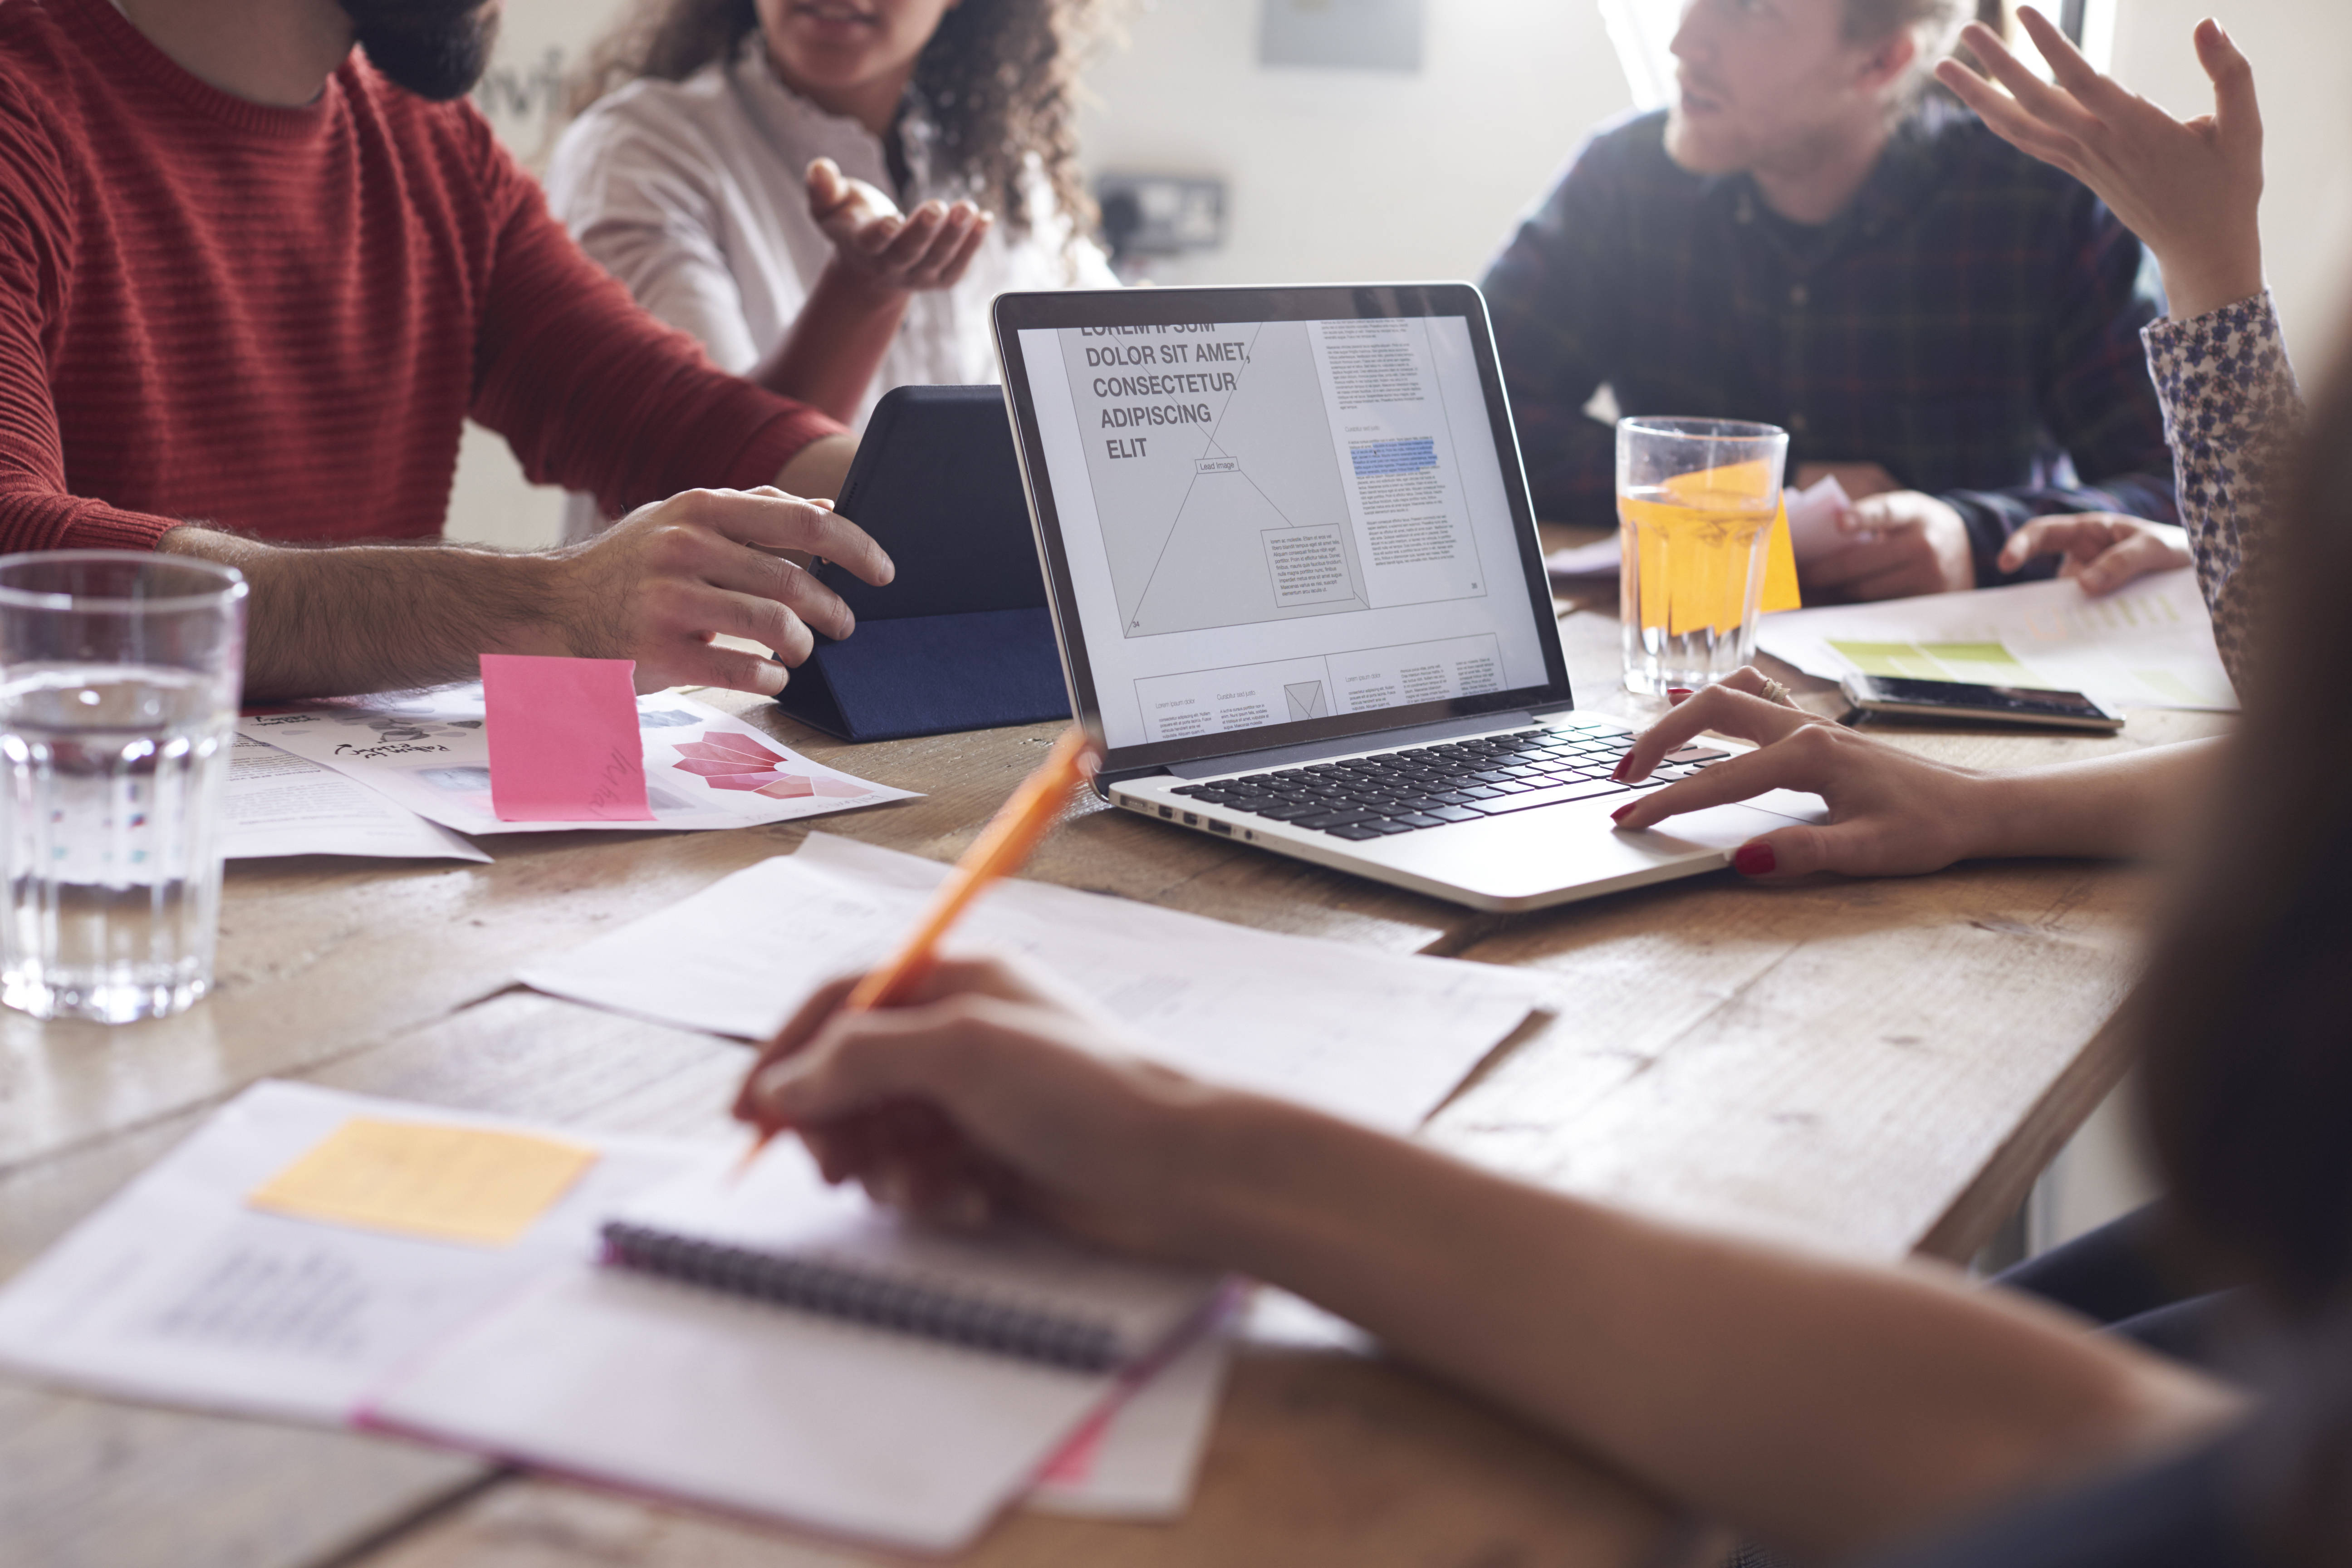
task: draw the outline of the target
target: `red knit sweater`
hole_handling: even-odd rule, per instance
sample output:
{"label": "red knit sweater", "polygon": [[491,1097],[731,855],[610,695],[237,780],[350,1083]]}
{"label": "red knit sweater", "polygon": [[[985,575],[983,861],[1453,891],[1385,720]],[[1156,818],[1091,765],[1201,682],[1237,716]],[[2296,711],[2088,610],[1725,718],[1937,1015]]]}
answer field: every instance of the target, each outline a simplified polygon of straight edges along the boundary
{"label": "red knit sweater", "polygon": [[0,0],[0,549],[149,545],[175,523],[199,520],[266,538],[320,542],[438,535],[467,413],[506,436],[533,479],[594,492],[614,512],[688,488],[766,484],[805,443],[841,427],[820,414],[714,370],[691,339],[660,325],[575,247],[470,104],[432,105],[385,82],[355,51],[310,106],[265,108],[216,91],[174,65],[106,0]]}

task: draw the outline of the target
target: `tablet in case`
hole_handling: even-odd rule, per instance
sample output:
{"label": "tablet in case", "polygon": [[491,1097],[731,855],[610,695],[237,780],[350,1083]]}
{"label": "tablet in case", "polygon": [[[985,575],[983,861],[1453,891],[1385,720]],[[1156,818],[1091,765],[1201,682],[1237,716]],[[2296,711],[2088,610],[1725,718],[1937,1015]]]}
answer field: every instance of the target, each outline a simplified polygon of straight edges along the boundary
{"label": "tablet in case", "polygon": [[817,574],[848,604],[858,622],[853,636],[837,643],[823,637],[776,700],[785,712],[821,730],[859,742],[1068,719],[1070,706],[1002,393],[994,386],[900,386],[878,401],[836,508],[880,542],[898,568],[893,583],[877,589],[828,563]]}

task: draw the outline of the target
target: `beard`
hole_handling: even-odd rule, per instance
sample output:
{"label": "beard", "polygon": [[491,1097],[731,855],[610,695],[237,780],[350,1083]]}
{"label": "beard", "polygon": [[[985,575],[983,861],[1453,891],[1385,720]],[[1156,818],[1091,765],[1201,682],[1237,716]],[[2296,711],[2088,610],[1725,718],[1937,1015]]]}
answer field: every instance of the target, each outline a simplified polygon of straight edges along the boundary
{"label": "beard", "polygon": [[356,41],[364,50],[372,66],[393,83],[429,101],[454,100],[470,90],[486,68],[497,35],[499,12],[490,0],[338,0],[354,25]]}

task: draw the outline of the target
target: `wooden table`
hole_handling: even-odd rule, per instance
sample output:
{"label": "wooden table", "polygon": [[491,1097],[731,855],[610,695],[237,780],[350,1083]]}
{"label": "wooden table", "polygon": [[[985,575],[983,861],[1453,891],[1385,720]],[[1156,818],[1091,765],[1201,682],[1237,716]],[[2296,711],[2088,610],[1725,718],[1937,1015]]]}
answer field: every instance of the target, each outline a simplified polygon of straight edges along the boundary
{"label": "wooden table", "polygon": [[[1914,1250],[1963,1259],[1980,1245],[2121,1070],[2109,1016],[2129,982],[2152,888],[2144,870],[2088,863],[1979,864],[1927,879],[1760,889],[1722,874],[1530,916],[1486,916],[1084,805],[1030,874],[1258,927],[1552,972],[1562,1010],[1515,1036],[1428,1124],[1426,1137],[1464,1155],[1566,1190],[1892,1260]],[[487,867],[301,860],[236,864],[228,872],[216,994],[184,1017],[112,1030],[0,1018],[0,1277],[13,1272],[237,1091],[265,1075],[604,1130],[717,1136],[746,1052],[736,1042],[626,1020],[513,988],[520,963],[662,907],[802,840],[800,826],[702,834],[519,836],[489,841]],[[876,1559],[762,1527],[619,1500],[390,1440],[129,1406],[0,1381],[0,1561],[32,1568],[531,1567],[587,1563],[647,1568],[805,1568]],[[1377,1356],[1262,1342],[1239,1354],[1191,1511],[1173,1526],[1011,1515],[968,1558],[996,1565],[1634,1563],[1687,1555],[1688,1529],[1640,1489],[1495,1412]],[[1046,727],[849,748],[792,724],[765,703],[715,698],[808,752],[926,797],[810,825],[933,858],[950,859],[1051,740]],[[1901,742],[1954,761],[2010,766],[2216,732],[2208,716],[2139,712],[2114,741],[1924,732]],[[1561,626],[1581,703],[1634,717],[1644,710],[1618,689],[1615,619],[1564,605]]]}

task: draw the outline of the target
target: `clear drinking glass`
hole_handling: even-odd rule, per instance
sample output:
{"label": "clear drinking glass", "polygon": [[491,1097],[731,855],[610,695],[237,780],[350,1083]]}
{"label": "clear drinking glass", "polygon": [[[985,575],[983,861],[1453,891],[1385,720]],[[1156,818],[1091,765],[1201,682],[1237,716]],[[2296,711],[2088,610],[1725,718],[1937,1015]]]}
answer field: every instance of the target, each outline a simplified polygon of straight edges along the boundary
{"label": "clear drinking glass", "polygon": [[1788,434],[1769,425],[1707,419],[1627,417],[1617,424],[1617,495],[1622,545],[1621,600],[1625,687],[1635,692],[1661,693],[1674,687],[1700,688],[1750,661],[1772,526],[1780,511]]}
{"label": "clear drinking glass", "polygon": [[0,1003],[43,1018],[78,1017],[112,1023],[173,1014],[203,997],[212,982],[220,894],[223,791],[242,680],[247,587],[239,572],[201,561],[127,552],[68,551],[0,556],[0,857],[8,884],[0,939]]}

